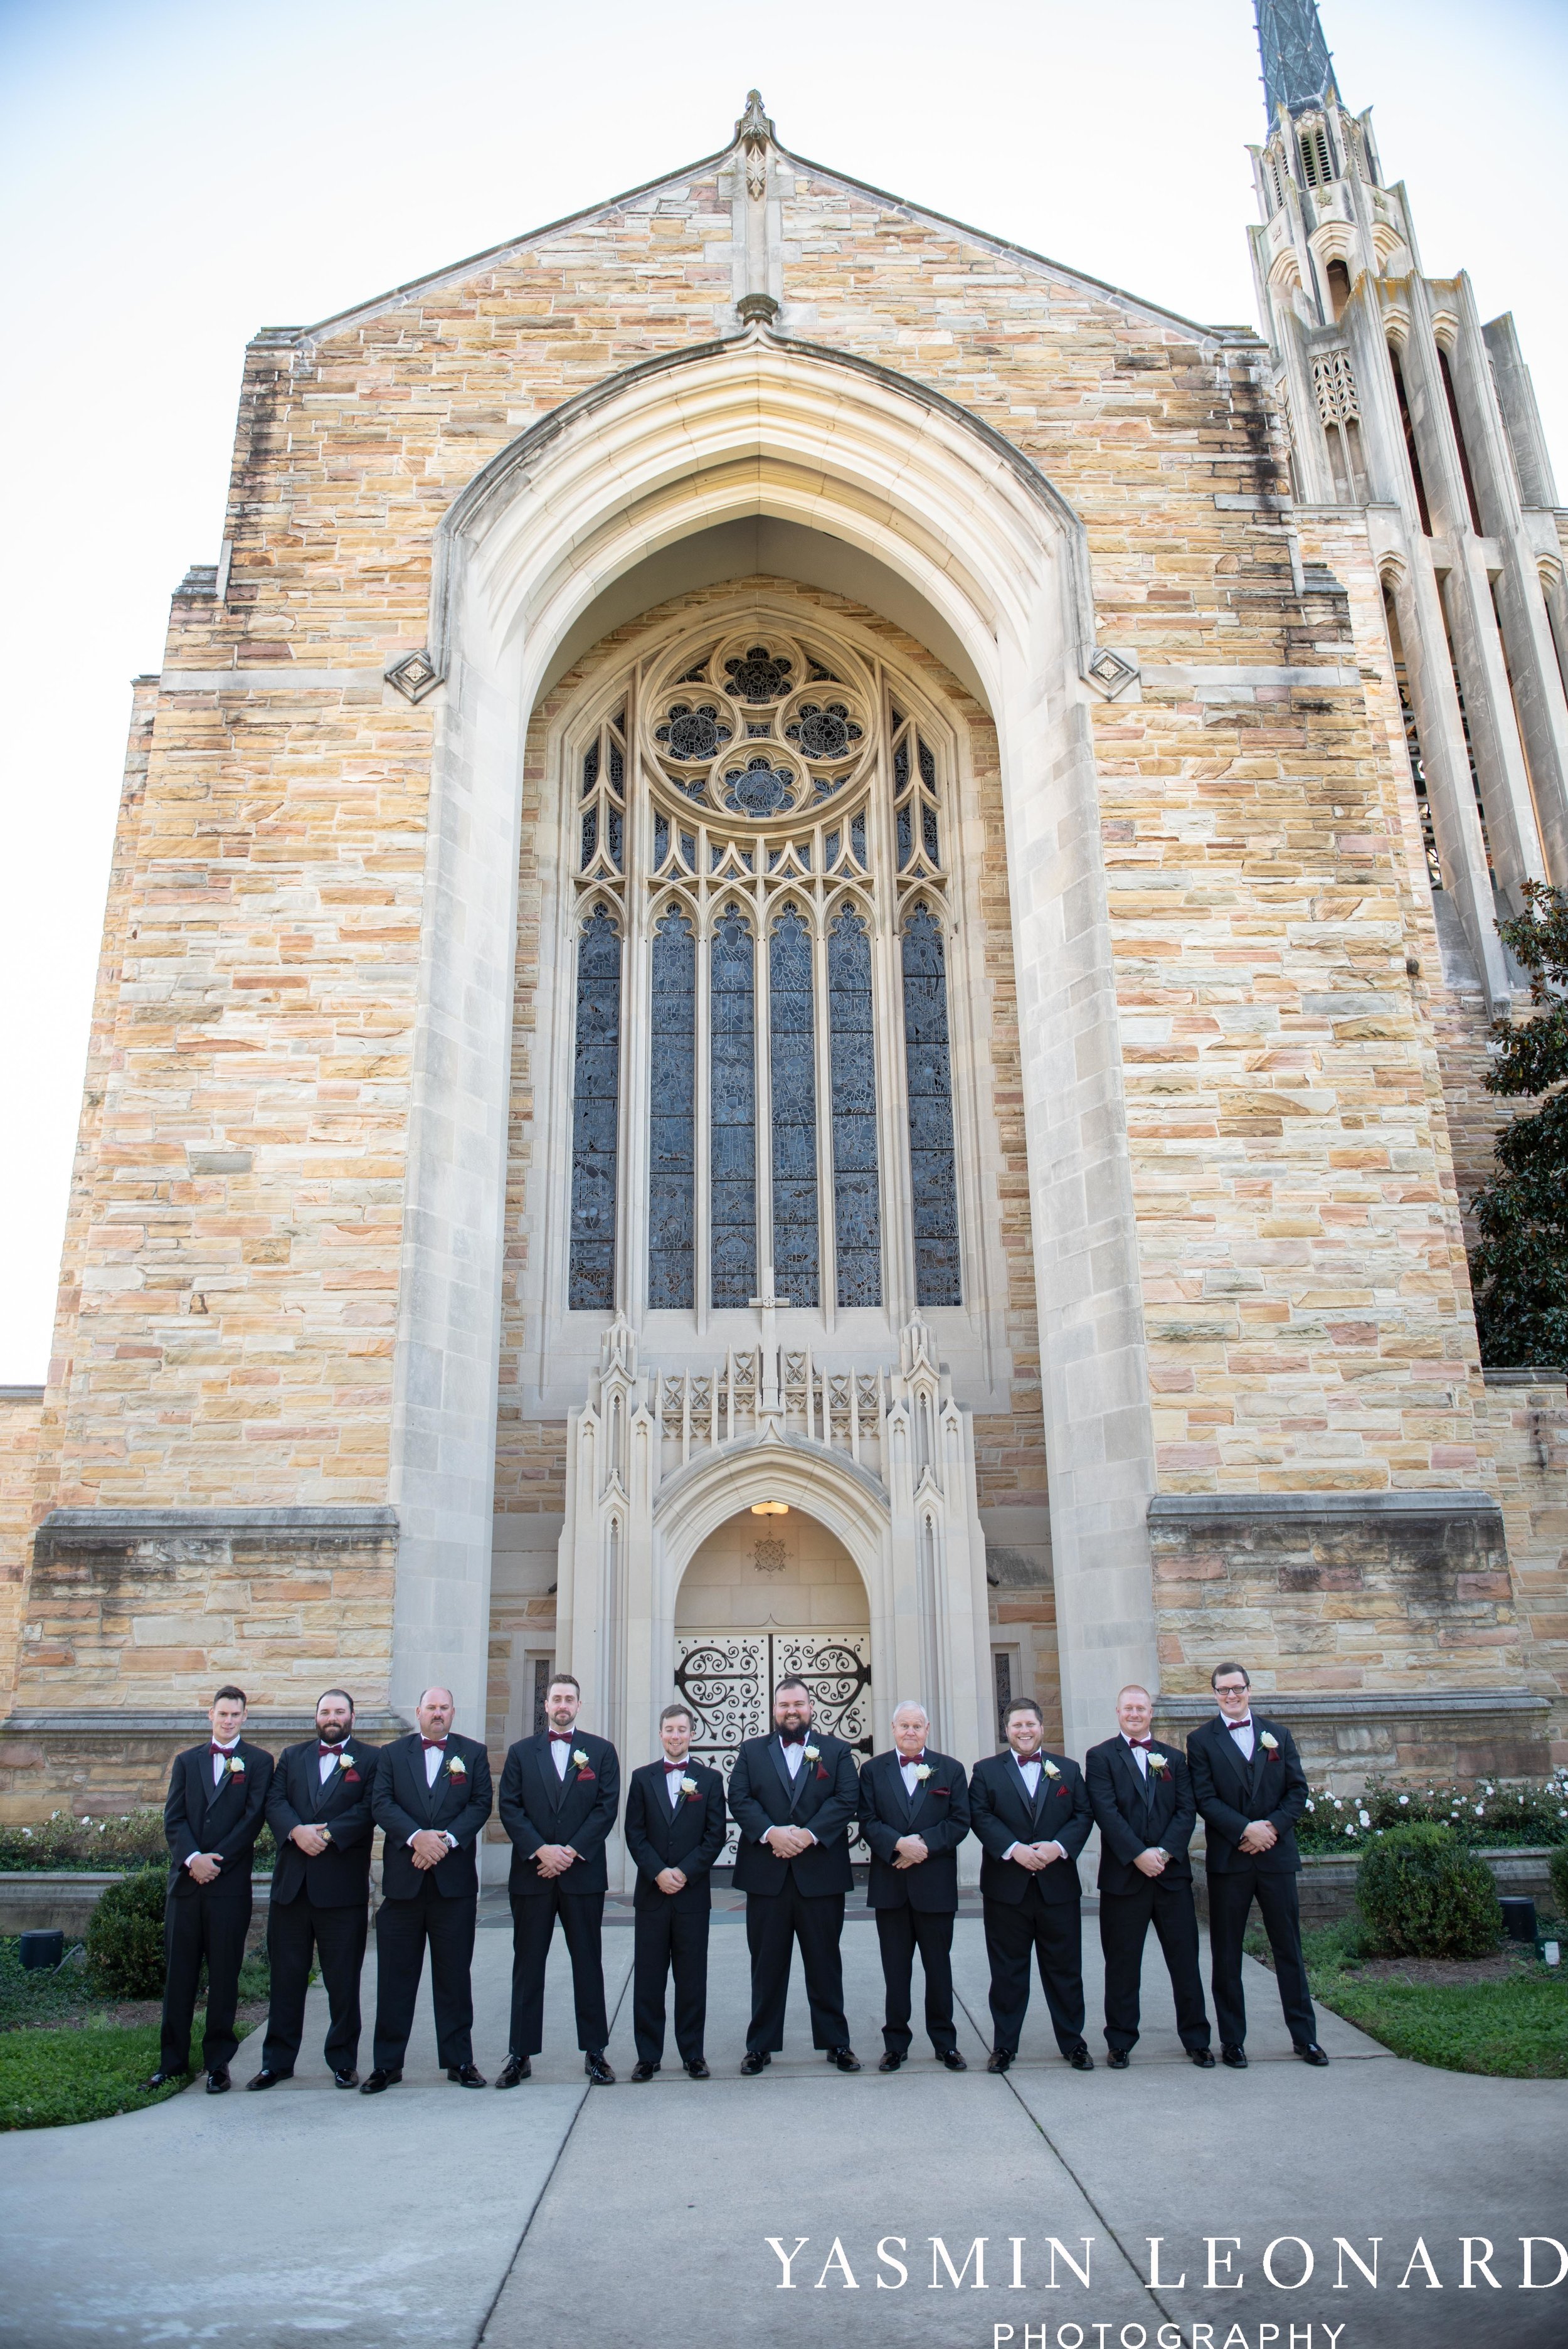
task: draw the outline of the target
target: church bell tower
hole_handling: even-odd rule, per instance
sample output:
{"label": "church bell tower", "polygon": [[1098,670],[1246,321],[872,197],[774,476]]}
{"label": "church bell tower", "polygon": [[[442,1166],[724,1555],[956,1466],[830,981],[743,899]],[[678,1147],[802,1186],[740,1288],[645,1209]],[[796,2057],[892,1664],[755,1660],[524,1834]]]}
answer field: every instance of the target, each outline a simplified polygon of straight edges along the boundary
{"label": "church bell tower", "polygon": [[1425,274],[1406,186],[1386,180],[1367,112],[1344,106],[1315,0],[1255,0],[1268,120],[1266,142],[1251,150],[1261,222],[1249,232],[1261,319],[1273,354],[1275,397],[1288,430],[1296,506],[1362,512],[1378,569],[1447,978],[1505,1011],[1516,980],[1495,924],[1522,909],[1526,880],[1568,881],[1568,597],[1553,470],[1511,316],[1482,323],[1469,276]]}

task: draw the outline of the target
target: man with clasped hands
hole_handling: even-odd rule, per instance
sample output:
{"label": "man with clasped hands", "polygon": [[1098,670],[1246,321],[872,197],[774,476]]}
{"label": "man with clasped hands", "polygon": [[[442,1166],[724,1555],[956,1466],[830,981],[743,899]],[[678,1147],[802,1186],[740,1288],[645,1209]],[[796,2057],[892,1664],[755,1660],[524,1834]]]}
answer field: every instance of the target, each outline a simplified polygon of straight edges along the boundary
{"label": "man with clasped hands", "polygon": [[501,1781],[498,1813],[513,1847],[509,1879],[514,1947],[509,2054],[496,2086],[508,2090],[530,2076],[531,2054],[542,2051],[546,1964],[557,1917],[571,1957],[578,2039],[587,2076],[593,2085],[614,2085],[615,2076],[604,2055],[609,2033],[602,1961],[602,1923],[608,1878],[604,1847],[619,1809],[619,1763],[612,1744],[576,1728],[582,1690],[572,1674],[557,1673],[546,1692],[547,1731],[516,1742],[508,1751]]}
{"label": "man with clasped hands", "polygon": [[1078,1767],[1069,1757],[1043,1751],[1043,1718],[1034,1700],[1016,1699],[1006,1709],[1002,1726],[1009,1752],[981,1759],[971,1776],[970,1797],[974,1830],[984,1849],[980,1886],[991,1975],[990,2003],[995,2038],[987,2071],[1004,2074],[1016,2057],[1028,1999],[1030,1953],[1037,1961],[1058,2047],[1074,2068],[1087,2073],[1095,2067],[1084,2039],[1085,2004],[1081,1967],[1080,1886],[1075,1861],[1093,1825],[1088,1794]]}
{"label": "man with clasped hands", "polygon": [[378,2095],[399,2080],[428,1942],[438,2058],[452,2083],[472,2089],[487,2085],[472,2062],[472,1964],[480,1881],[475,1849],[493,1807],[491,1776],[485,1745],[453,1731],[455,1702],[449,1689],[432,1686],[422,1692],[417,1709],[418,1730],[381,1751],[372,1797],[373,1817],[384,1831],[383,1899],[377,1917],[377,1990],[372,2069],[359,2093]]}
{"label": "man with clasped hands", "polygon": [[266,1816],[277,1846],[266,1924],[272,1993],[261,2068],[246,2085],[251,2091],[264,2091],[293,2075],[302,2035],[312,1958],[318,1960],[330,2006],[325,2055],[338,2089],[358,2086],[357,2056],[361,2028],[360,1978],[367,1940],[369,1880],[374,1827],[370,1799],[380,1751],[354,1735],[354,1702],[346,1690],[324,1692],[316,1707],[315,1733],[280,1755],[268,1792]]}
{"label": "man with clasped hands", "polygon": [[209,2095],[230,2089],[229,2066],[240,2043],[235,2026],[239,1982],[252,1911],[253,1860],[274,1763],[270,1754],[242,1738],[247,1702],[243,1690],[229,1684],[218,1689],[209,1713],[211,1739],[175,1756],[164,1812],[165,1835],[173,1863],[165,1904],[166,1980],[159,2068],[143,2085],[153,2089],[186,2074],[201,1961],[208,1963],[208,1994],[202,2052]]}
{"label": "man with clasped hands", "polygon": [[640,2084],[653,2079],[661,2067],[665,2042],[666,1982],[674,1971],[676,2046],[690,2077],[711,2077],[704,2051],[712,1868],[723,1847],[727,1826],[723,1776],[690,1754],[693,1715],[679,1701],[665,1706],[659,1723],[663,1757],[632,1772],[624,1826],[626,1847],[638,1871],[634,1897],[634,2031],[637,2057],[632,2078]]}
{"label": "man with clasped hands", "polygon": [[774,1734],[745,1741],[738,1750],[729,1785],[728,1806],[741,1836],[732,1882],[747,1895],[747,1934],[751,1961],[752,2007],[741,2073],[755,2077],[781,2046],[793,1944],[800,1945],[815,2045],[842,2072],[859,2072],[844,2014],[841,1942],[846,1894],[853,1884],[847,1834],[858,1810],[857,1773],[850,1746],[827,1733],[812,1735],[812,1700],[804,1681],[789,1676],[774,1691]]}
{"label": "man with clasped hands", "polygon": [[1110,2069],[1126,2069],[1139,2033],[1141,1962],[1149,1924],[1153,1923],[1171,1981],[1179,2034],[1190,2059],[1202,2069],[1215,2065],[1202,1992],[1189,1844],[1197,1820],[1188,1764],[1181,1751],[1151,1737],[1152,1701],[1147,1689],[1130,1683],[1117,1697],[1118,1735],[1088,1750],[1084,1773],[1090,1805],[1103,1838],[1098,1877],[1100,1937],[1104,1960],[1105,2032]]}
{"label": "man with clasped hands", "polygon": [[1249,1674],[1238,1662],[1217,1665],[1210,1679],[1220,1712],[1189,1736],[1186,1748],[1197,1807],[1205,1822],[1212,1990],[1224,2064],[1245,2069],[1245,2011],[1242,1967],[1243,1936],[1253,1900],[1258,1903],[1273,1952],[1280,2000],[1295,2054],[1315,2069],[1330,2060],[1319,2045],[1302,1948],[1296,1879],[1301,1865],[1294,1827],[1307,1801],[1307,1783],[1290,1732],[1280,1723],[1257,1715],[1252,1708]]}
{"label": "man with clasped hands", "polygon": [[885,1987],[884,2052],[878,2070],[896,2072],[911,2052],[913,1954],[918,1947],[923,1966],[925,2029],[937,2057],[951,2072],[968,2069],[955,2041],[951,1953],[958,1899],[956,1851],[969,1832],[970,1808],[964,1764],[926,1746],[929,1718],[919,1702],[903,1702],[892,1714],[893,1749],[868,1761],[859,1775],[861,1830],[872,1854],[867,1902],[875,1914]]}

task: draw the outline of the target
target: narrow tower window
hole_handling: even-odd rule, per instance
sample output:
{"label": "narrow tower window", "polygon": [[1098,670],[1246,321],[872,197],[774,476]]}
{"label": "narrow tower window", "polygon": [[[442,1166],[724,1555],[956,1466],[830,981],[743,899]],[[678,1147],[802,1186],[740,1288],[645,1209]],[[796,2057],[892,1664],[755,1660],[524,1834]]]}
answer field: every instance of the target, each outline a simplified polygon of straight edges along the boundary
{"label": "narrow tower window", "polygon": [[869,934],[862,916],[846,908],[832,920],[828,941],[837,1298],[840,1307],[876,1307],[882,1303],[881,1227],[878,1181],[872,974]]}
{"label": "narrow tower window", "polygon": [[1465,489],[1472,529],[1478,537],[1485,534],[1467,449],[1458,398],[1448,352],[1439,346],[1439,354],[1440,373]]}
{"label": "narrow tower window", "polygon": [[695,937],[688,919],[671,910],[659,921],[652,947],[654,1018],[650,1047],[650,1148],[649,1167],[648,1299],[650,1308],[690,1309],[694,1302],[696,967]]}
{"label": "narrow tower window", "polygon": [[1434,891],[1442,890],[1444,884],[1410,684],[1404,659],[1401,636],[1393,595],[1386,581],[1383,591],[1385,616],[1411,777],[1418,813],[1429,884]]}
{"label": "narrow tower window", "polygon": [[1343,259],[1330,260],[1326,269],[1326,276],[1332,317],[1336,324],[1342,317],[1349,301],[1352,289],[1348,267]]}
{"label": "narrow tower window", "polygon": [[941,926],[923,902],[906,916],[902,937],[904,1022],[911,1159],[911,1183],[917,1300],[922,1307],[959,1303],[961,1299],[944,946]]}
{"label": "narrow tower window", "polygon": [[610,914],[601,905],[583,924],[579,943],[576,1000],[569,1301],[572,1309],[613,1310],[615,1303],[615,1228],[620,1047],[621,936]]}
{"label": "narrow tower window", "polygon": [[1431,517],[1419,460],[1414,427],[1398,355],[1391,343],[1388,350],[1399,414],[1422,530],[1425,535],[1431,535]]}
{"label": "narrow tower window", "polygon": [[769,939],[769,1011],[772,1108],[773,1267],[776,1290],[793,1306],[816,1306],[819,1295],[819,1246],[812,956],[810,933],[799,912],[790,905],[779,916]]}
{"label": "narrow tower window", "polygon": [[715,1307],[746,1306],[756,1292],[756,1045],[754,939],[750,922],[733,905],[723,912],[715,928],[710,955],[711,1056],[711,1288]]}

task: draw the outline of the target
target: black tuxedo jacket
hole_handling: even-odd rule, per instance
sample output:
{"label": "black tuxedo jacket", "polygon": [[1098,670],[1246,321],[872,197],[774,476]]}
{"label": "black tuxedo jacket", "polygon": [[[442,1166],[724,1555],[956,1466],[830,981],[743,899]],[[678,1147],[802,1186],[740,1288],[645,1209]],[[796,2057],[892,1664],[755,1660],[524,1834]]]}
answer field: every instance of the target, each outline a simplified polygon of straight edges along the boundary
{"label": "black tuxedo jacket", "polygon": [[205,1889],[211,1896],[250,1897],[253,1848],[262,1827],[273,1764],[272,1754],[241,1737],[232,1758],[243,1763],[242,1772],[229,1772],[214,1794],[210,1740],[175,1756],[164,1812],[165,1835],[173,1863],[170,1889],[176,1898],[194,1897],[201,1889],[183,1863],[198,1852],[220,1857],[221,1874]]}
{"label": "black tuxedo jacket", "polygon": [[[1261,1717],[1254,1709],[1252,1715],[1254,1735],[1253,1757],[1248,1764],[1219,1714],[1195,1730],[1187,1741],[1187,1755],[1197,1808],[1207,1827],[1206,1868],[1211,1874],[1222,1874],[1249,1867],[1266,1873],[1295,1873],[1302,1868],[1294,1828],[1306,1804],[1309,1790],[1292,1734],[1282,1723]],[[1267,1852],[1243,1855],[1236,1848],[1249,1822],[1266,1819],[1276,1830],[1277,1841]],[[1271,1748],[1263,1743],[1265,1733],[1274,1742]]]}
{"label": "black tuxedo jacket", "polygon": [[[277,1844],[271,1898],[275,1906],[304,1897],[319,1908],[363,1907],[367,1903],[374,1822],[371,1806],[374,1780],[381,1752],[351,1733],[342,1746],[344,1760],[322,1783],[317,1738],[289,1747],[279,1756],[267,1795],[266,1816]],[[289,1839],[295,1826],[318,1825],[329,1827],[332,1840],[323,1854],[311,1857]]]}
{"label": "black tuxedo jacket", "polygon": [[[1012,1750],[978,1761],[971,1776],[970,1797],[974,1830],[984,1848],[980,1883],[982,1897],[1016,1906],[1033,1882],[1047,1902],[1078,1903],[1082,1893],[1076,1861],[1093,1823],[1087,1789],[1078,1764],[1064,1755],[1049,1754],[1042,1746],[1037,1793],[1032,1806]],[[1003,1856],[1015,1841],[1028,1844],[1047,1840],[1058,1843],[1067,1856],[1035,1875]],[[1047,1763],[1055,1764],[1056,1776],[1047,1775]]]}
{"label": "black tuxedo jacket", "polygon": [[[1101,1832],[1102,1846],[1098,1876],[1099,1890],[1111,1894],[1133,1892],[1147,1881],[1191,1881],[1191,1865],[1188,1848],[1196,1823],[1196,1809],[1187,1762],[1181,1751],[1155,1738],[1150,1751],[1165,1758],[1163,1771],[1150,1769],[1147,1785],[1125,1739],[1119,1733],[1089,1750],[1085,1758],[1085,1779],[1093,1816]],[[1170,1860],[1160,1879],[1146,1879],[1133,1864],[1143,1849],[1163,1847]]]}
{"label": "black tuxedo jacket", "polygon": [[[634,1898],[634,1909],[665,1907],[683,1911],[711,1907],[711,1869],[723,1846],[727,1829],[723,1777],[719,1772],[689,1757],[684,1772],[696,1782],[697,1792],[671,1806],[663,1759],[634,1770],[629,1783],[624,1824],[625,1843],[638,1871]],[[663,1868],[681,1868],[688,1881],[673,1896],[661,1891],[655,1879]]]}
{"label": "black tuxedo jacket", "polygon": [[[513,1846],[508,1889],[511,1894],[538,1895],[556,1889],[573,1897],[603,1896],[607,1889],[606,1839],[614,1828],[619,1807],[619,1764],[614,1747],[604,1739],[574,1729],[571,1747],[589,1757],[583,1768],[570,1763],[562,1782],[550,1755],[548,1732],[519,1741],[508,1750],[500,1789],[499,1816]],[[541,1847],[549,1844],[570,1844],[580,1856],[563,1876],[551,1880],[541,1876],[534,1857]]]}
{"label": "black tuxedo jacket", "polygon": [[[371,1797],[372,1819],[384,1829],[383,1894],[387,1900],[408,1900],[419,1897],[428,1874],[433,1874],[437,1892],[447,1899],[477,1899],[479,1880],[475,1847],[490,1816],[493,1802],[491,1775],[486,1747],[477,1741],[450,1732],[434,1785],[428,1787],[422,1736],[418,1731],[380,1750]],[[452,1835],[457,1844],[431,1872],[418,1870],[407,1845],[415,1832],[430,1828]]]}
{"label": "black tuxedo jacket", "polygon": [[[831,1735],[808,1731],[805,1743],[818,1748],[817,1761],[805,1760],[792,1783],[778,1733],[744,1742],[738,1752],[728,1787],[728,1807],[741,1836],[732,1882],[747,1894],[776,1895],[784,1889],[790,1866],[799,1892],[808,1897],[848,1893],[853,1884],[847,1828],[857,1818],[859,1799],[856,1765],[850,1746]],[[779,1858],[761,1838],[774,1826],[800,1826],[818,1838],[793,1863]]]}
{"label": "black tuxedo jacket", "polygon": [[[955,1914],[958,1906],[957,1850],[970,1830],[970,1806],[965,1766],[953,1758],[928,1748],[924,1758],[932,1775],[917,1785],[913,1803],[907,1795],[896,1749],[876,1755],[862,1767],[858,1782],[861,1831],[872,1855],[868,1884],[868,1906],[878,1909],[907,1906],[924,1912]],[[917,1833],[926,1844],[930,1857],[916,1867],[901,1870],[893,1865],[898,1838]]]}

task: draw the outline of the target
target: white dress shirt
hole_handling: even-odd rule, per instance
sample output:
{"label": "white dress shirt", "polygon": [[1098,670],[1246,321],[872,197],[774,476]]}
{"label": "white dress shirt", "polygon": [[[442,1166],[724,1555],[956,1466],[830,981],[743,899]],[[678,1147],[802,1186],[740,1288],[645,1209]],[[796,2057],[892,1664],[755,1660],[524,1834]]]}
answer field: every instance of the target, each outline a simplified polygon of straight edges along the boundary
{"label": "white dress shirt", "polygon": [[787,1743],[781,1737],[779,1741],[786,1764],[792,1781],[797,1777],[804,1760],[804,1745]]}
{"label": "white dress shirt", "polygon": [[686,1775],[686,1764],[684,1761],[676,1766],[665,1763],[666,1777],[666,1793],[673,1811],[682,1800],[682,1777]]}
{"label": "white dress shirt", "polygon": [[571,1740],[558,1741],[552,1736],[549,1752],[558,1777],[563,1781],[565,1776],[572,1751]]}
{"label": "white dress shirt", "polygon": [[1245,1760],[1250,1763],[1253,1756],[1255,1741],[1254,1726],[1250,1714],[1244,1724],[1233,1724],[1222,1714],[1221,1719],[1226,1733]]}
{"label": "white dress shirt", "polygon": [[423,1758],[428,1787],[433,1787],[446,1756],[442,1748],[433,1744],[424,1750]]}
{"label": "white dress shirt", "polygon": [[338,1761],[336,1755],[318,1754],[320,1785],[324,1786],[338,1766]]}
{"label": "white dress shirt", "polygon": [[[220,1784],[226,1769],[226,1763],[217,1753],[210,1753],[210,1763],[214,1788]],[[236,1749],[241,1738],[237,1736],[226,1744],[212,1738],[210,1744],[222,1745],[222,1756],[231,1755]]]}
{"label": "white dress shirt", "polygon": [[[1030,1802],[1034,1802],[1039,1785],[1042,1764],[1038,1754],[1026,1761],[1015,1754],[1014,1759],[1023,1779]],[[1011,1858],[1016,1851],[1025,1847],[1016,1840],[1004,1854],[1004,1858]]]}
{"label": "white dress shirt", "polygon": [[923,1765],[923,1756],[918,1761],[901,1761],[900,1767],[906,1794],[913,1801],[921,1782],[915,1775],[916,1770]]}
{"label": "white dress shirt", "polygon": [[1124,1741],[1144,1780],[1148,1780],[1150,1754],[1149,1750],[1135,1743],[1123,1733]]}

